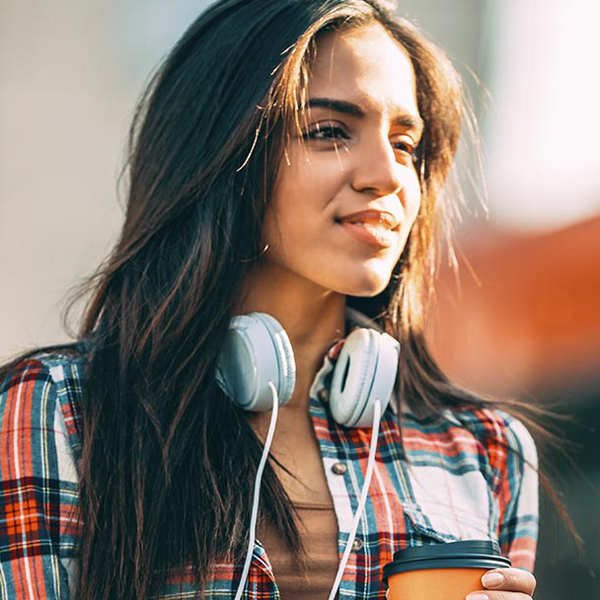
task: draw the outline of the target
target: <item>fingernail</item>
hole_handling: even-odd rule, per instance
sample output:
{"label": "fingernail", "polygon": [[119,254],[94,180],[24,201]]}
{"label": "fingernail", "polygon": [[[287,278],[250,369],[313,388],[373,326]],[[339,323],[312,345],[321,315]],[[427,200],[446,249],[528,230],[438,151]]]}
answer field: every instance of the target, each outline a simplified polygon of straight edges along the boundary
{"label": "fingernail", "polygon": [[482,582],[484,586],[490,588],[490,587],[494,588],[499,586],[504,582],[504,577],[501,573],[495,572],[490,573],[486,573],[482,578]]}
{"label": "fingernail", "polygon": [[466,600],[489,600],[489,596],[485,594],[481,593],[476,593],[468,595]]}

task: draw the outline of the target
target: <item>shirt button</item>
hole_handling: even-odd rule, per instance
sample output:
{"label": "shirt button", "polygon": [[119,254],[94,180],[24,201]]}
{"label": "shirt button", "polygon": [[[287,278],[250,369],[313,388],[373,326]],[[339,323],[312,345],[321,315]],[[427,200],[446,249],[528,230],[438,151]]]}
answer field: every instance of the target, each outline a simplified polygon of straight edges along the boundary
{"label": "shirt button", "polygon": [[352,543],[352,551],[357,552],[361,550],[363,546],[363,542],[359,537],[355,537]]}
{"label": "shirt button", "polygon": [[340,462],[337,462],[332,465],[331,469],[334,474],[339,475],[344,475],[347,471],[347,467],[344,463]]}
{"label": "shirt button", "polygon": [[321,402],[326,403],[329,401],[329,390],[326,388],[321,388],[317,393],[317,397]]}

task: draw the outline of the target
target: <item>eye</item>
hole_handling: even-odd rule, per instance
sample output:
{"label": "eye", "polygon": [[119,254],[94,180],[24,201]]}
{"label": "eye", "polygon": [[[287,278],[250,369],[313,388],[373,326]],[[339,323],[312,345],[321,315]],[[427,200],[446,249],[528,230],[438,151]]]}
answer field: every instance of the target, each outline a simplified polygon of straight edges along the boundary
{"label": "eye", "polygon": [[342,126],[330,123],[323,124],[318,124],[303,134],[303,138],[306,139],[321,141],[341,141],[350,139],[350,137],[346,131]]}
{"label": "eye", "polygon": [[400,154],[405,156],[414,157],[416,149],[416,145],[412,139],[405,136],[404,137],[395,139],[391,142],[395,150]]}

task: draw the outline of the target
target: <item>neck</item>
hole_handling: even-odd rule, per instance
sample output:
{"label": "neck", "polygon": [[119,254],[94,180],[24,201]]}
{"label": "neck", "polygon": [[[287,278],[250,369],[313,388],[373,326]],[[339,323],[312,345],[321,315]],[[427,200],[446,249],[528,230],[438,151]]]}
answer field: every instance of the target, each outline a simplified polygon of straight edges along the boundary
{"label": "neck", "polygon": [[269,269],[269,273],[258,270],[248,282],[238,313],[245,314],[252,312],[264,312],[276,318],[285,330],[291,342],[296,364],[296,388],[290,401],[286,406],[286,412],[308,412],[308,393],[315,375],[322,363],[324,355],[335,340],[345,336],[345,295],[327,290],[295,274],[286,271]]}

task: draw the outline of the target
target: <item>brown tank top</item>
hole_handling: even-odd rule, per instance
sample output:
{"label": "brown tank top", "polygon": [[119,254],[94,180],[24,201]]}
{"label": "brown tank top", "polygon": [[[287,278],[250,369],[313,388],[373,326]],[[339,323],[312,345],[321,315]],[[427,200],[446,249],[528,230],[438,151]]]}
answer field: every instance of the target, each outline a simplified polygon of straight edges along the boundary
{"label": "brown tank top", "polygon": [[300,503],[293,503],[298,511],[300,519],[299,527],[307,557],[306,574],[302,569],[272,525],[268,522],[258,527],[257,536],[267,552],[281,596],[281,600],[322,600],[327,599],[338,568],[338,525],[333,505]]}

